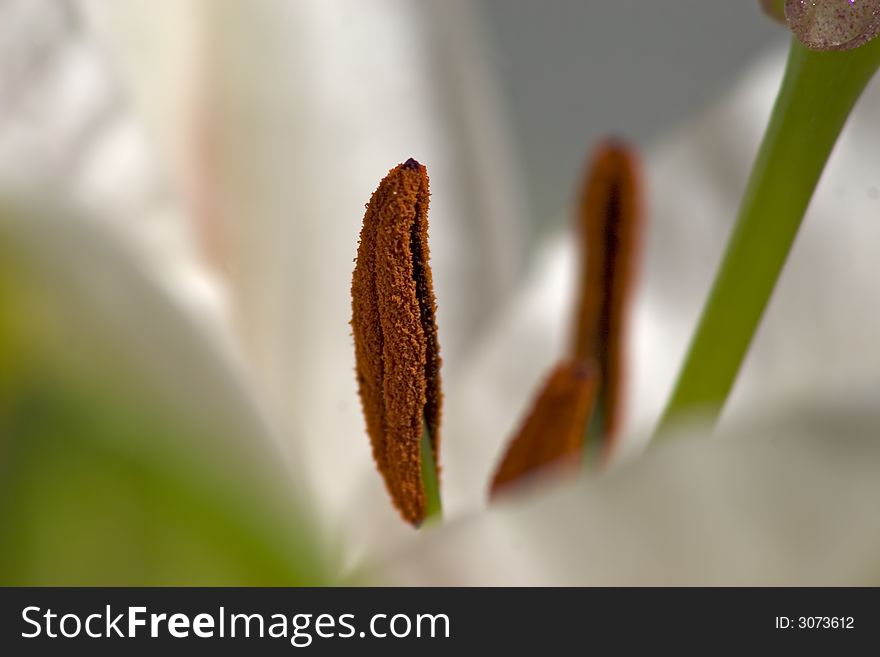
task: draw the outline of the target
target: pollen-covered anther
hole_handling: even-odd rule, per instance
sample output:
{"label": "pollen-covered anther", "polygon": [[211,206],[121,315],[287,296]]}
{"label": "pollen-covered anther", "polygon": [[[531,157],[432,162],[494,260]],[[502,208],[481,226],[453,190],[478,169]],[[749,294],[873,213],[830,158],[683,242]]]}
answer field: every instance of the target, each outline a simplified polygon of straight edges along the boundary
{"label": "pollen-covered anther", "polygon": [[566,361],[557,365],[539,393],[529,414],[509,446],[497,469],[491,484],[490,496],[494,498],[500,493],[509,491],[523,484],[536,475],[552,472],[558,476],[560,470],[577,470],[580,465],[585,427],[592,411],[598,380],[596,368],[592,363],[581,361]]}
{"label": "pollen-covered anther", "polygon": [[607,140],[596,148],[585,176],[578,208],[578,222],[581,262],[579,302],[576,311],[572,351],[573,359],[596,361],[600,381],[597,397],[597,428],[603,441],[603,452],[607,453],[619,429],[623,408],[623,392],[629,307],[634,291],[637,266],[640,257],[643,226],[643,202],[638,159],[633,150],[621,141]]}
{"label": "pollen-covered anther", "polygon": [[392,500],[405,520],[417,526],[425,519],[426,499],[421,467],[421,440],[426,422],[435,464],[438,454],[441,398],[439,369],[440,365],[432,277],[428,262],[428,220],[429,183],[425,167],[411,158],[390,171],[373,194],[366,208],[352,283],[352,320],[359,391],[374,457]]}

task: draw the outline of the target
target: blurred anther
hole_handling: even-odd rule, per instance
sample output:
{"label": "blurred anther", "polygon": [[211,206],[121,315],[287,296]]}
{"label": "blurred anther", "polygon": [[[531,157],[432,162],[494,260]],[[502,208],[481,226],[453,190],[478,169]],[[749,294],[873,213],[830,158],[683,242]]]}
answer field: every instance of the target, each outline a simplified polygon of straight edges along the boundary
{"label": "blurred anther", "polygon": [[579,361],[566,361],[558,364],[541,390],[530,412],[510,444],[493,478],[490,490],[491,498],[511,488],[513,484],[520,485],[534,475],[552,471],[558,475],[562,471],[577,471],[581,463],[584,429],[592,411],[598,382],[596,368],[590,363]]}
{"label": "blurred anther", "polygon": [[598,365],[599,387],[590,431],[598,434],[589,438],[602,440],[603,451],[606,455],[620,427],[625,367],[625,346],[629,305],[633,292],[643,224],[642,193],[636,155],[627,145],[616,141],[606,141],[596,148],[584,182],[579,205],[578,224],[581,249],[580,296],[575,320],[573,358],[580,361],[593,361]]}

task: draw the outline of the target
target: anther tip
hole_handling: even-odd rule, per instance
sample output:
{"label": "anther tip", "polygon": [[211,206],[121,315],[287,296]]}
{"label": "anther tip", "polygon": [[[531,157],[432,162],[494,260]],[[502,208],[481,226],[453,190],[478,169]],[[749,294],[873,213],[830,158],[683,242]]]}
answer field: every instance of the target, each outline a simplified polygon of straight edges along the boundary
{"label": "anther tip", "polygon": [[419,162],[413,158],[409,158],[400,166],[404,169],[413,170],[418,170],[421,166]]}

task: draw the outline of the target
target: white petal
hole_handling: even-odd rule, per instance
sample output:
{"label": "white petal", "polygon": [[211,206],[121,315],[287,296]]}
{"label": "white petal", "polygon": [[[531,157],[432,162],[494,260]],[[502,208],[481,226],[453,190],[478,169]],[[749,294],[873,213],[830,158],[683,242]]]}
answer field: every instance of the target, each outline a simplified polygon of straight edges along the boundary
{"label": "white petal", "polygon": [[410,547],[367,570],[373,581],[397,585],[876,585],[880,580],[875,557],[880,551],[880,520],[875,503],[880,491],[880,441],[876,440],[877,417],[872,399],[862,397],[864,403],[823,415],[816,406],[800,407],[785,421],[737,429],[742,434],[709,441],[703,434],[667,443],[602,478],[499,504],[481,515],[440,527],[419,537]]}
{"label": "white petal", "polygon": [[200,70],[203,47],[201,16],[202,0],[181,0],[160,5],[132,0],[73,0],[80,15],[85,30],[105,59],[105,64],[117,85],[119,94],[133,109],[151,145],[161,157],[166,174],[171,173],[176,192],[186,194],[192,178],[190,154],[198,138],[194,106],[201,92]]}
{"label": "white petal", "polygon": [[[84,297],[87,308],[74,307],[72,317],[94,333],[97,346],[114,345],[144,372],[169,403],[202,420],[209,419],[232,441],[224,445],[199,445],[217,460],[207,459],[204,468],[226,467],[229,475],[248,477],[265,470],[265,489],[256,484],[257,495],[286,499],[302,485],[276,432],[269,424],[248,385],[242,353],[227,316],[222,288],[200,261],[189,224],[184,219],[174,189],[157,163],[158,150],[132,107],[130,90],[120,83],[112,61],[98,45],[81,3],[37,0],[4,2],[0,33],[0,196],[3,206],[3,241],[13,240],[43,264],[61,297]],[[8,214],[11,200],[16,214]]]}
{"label": "white petal", "polygon": [[177,296],[203,313],[206,326],[227,324],[221,289],[200,264],[191,227],[185,222],[169,178],[157,164],[156,147],[133,109],[128,89],[120,83],[115,69],[95,40],[88,17],[79,2],[19,1],[4,2],[4,19],[0,28],[0,99],[0,187],[6,195],[45,197],[50,189],[53,196],[69,198],[115,234],[143,251],[154,271]]}
{"label": "white petal", "polygon": [[101,221],[80,213],[74,206],[57,204],[36,206],[27,202],[10,204],[5,198],[0,206],[4,247],[13,247],[25,254],[43,281],[48,281],[54,298],[76,300],[76,306],[64,309],[68,314],[66,321],[73,327],[94,336],[95,346],[105,352],[117,352],[128,365],[134,365],[167,402],[201,418],[210,418],[212,426],[230,428],[224,436],[250,436],[248,443],[209,446],[218,457],[233,452],[249,463],[258,463],[273,475],[266,484],[276,487],[280,470],[283,488],[291,488],[293,478],[285,469],[286,458],[277,437],[273,435],[242,383],[240,364],[221,336],[206,331],[200,314],[167,293],[142,252],[103,229]]}
{"label": "white petal", "polygon": [[532,274],[509,307],[498,315],[483,338],[477,344],[468,367],[454,383],[448,395],[444,417],[444,511],[451,517],[482,507],[488,499],[488,486],[506,442],[514,434],[539,387],[569,342],[571,318],[568,311],[574,292],[575,257],[572,238],[559,236],[543,246],[536,255]]}
{"label": "white petal", "polygon": [[489,95],[480,83],[479,55],[467,32],[462,32],[462,3],[423,3],[406,0],[263,2],[211,2],[205,119],[211,129],[213,154],[204,172],[213,201],[222,259],[234,287],[237,315],[265,396],[292,438],[333,530],[362,537],[349,543],[353,550],[370,541],[390,541],[410,531],[394,513],[372,461],[355,387],[353,349],[349,326],[351,274],[364,205],[389,168],[411,156],[427,164],[431,180],[431,241],[445,373],[451,381],[467,345],[514,280],[518,227],[507,159],[497,149]]}
{"label": "white petal", "polygon": [[[143,276],[149,294],[168,296],[211,353],[225,372],[216,383],[234,389],[242,400],[229,406],[231,415],[239,411],[254,418],[256,413],[243,364],[243,355],[228,319],[222,286],[203,265],[169,179],[157,164],[157,151],[131,101],[132,96],[94,37],[90,14],[84,13],[81,2],[22,1],[4,5],[0,83],[6,91],[0,119],[0,200],[38,209],[33,227],[26,222],[9,229],[20,239],[30,239],[33,248],[44,255],[58,250],[63,259],[57,265],[82,269],[76,276],[89,278],[81,283],[88,294],[113,290],[107,315],[111,322],[131,322],[124,327],[137,335],[139,323],[149,324],[149,312],[140,309],[138,296],[128,299],[124,282],[114,282],[116,275],[88,271],[89,239],[100,241],[96,249],[110,248],[115,265],[131,258],[135,273],[129,273],[136,282]],[[163,352],[159,329],[142,337],[153,339],[142,358],[146,366],[166,361],[154,356]],[[182,396],[200,391],[202,386],[184,385],[185,377],[169,385]],[[65,251],[65,239],[76,245]],[[49,223],[56,220],[62,225],[51,227]],[[56,201],[47,211],[47,202]]]}
{"label": "white petal", "polygon": [[[60,259],[50,265],[69,268],[85,292],[111,305],[105,309],[110,331],[122,327],[132,335],[143,333],[140,327],[151,322],[137,295],[129,297],[124,276],[143,286],[146,294],[167,296],[205,344],[226,371],[217,383],[235,388],[239,396],[247,396],[242,358],[226,312],[222,288],[199,259],[193,239],[166,178],[156,164],[155,151],[105,56],[95,42],[80,3],[34,2],[9,2],[2,25],[4,49],[0,85],[13,92],[2,96],[7,102],[0,113],[0,201],[25,208],[24,215],[34,214],[33,224],[14,217],[5,229],[47,260]],[[166,362],[160,337],[164,335],[159,327],[145,336],[153,342],[131,342],[146,350],[141,358],[146,367]],[[119,275],[88,266],[93,248],[108,266],[126,266],[127,257],[133,270]],[[185,377],[169,385],[182,396],[203,387],[185,384]],[[253,417],[255,413],[251,400],[229,406]]]}

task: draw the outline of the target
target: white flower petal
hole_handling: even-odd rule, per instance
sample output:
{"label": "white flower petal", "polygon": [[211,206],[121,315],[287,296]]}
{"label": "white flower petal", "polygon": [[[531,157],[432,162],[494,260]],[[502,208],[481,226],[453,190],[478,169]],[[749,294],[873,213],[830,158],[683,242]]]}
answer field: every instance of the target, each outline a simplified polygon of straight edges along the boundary
{"label": "white flower petal", "polygon": [[234,477],[256,477],[255,496],[270,500],[304,496],[301,476],[297,476],[279,435],[269,424],[249,385],[243,355],[226,312],[223,289],[198,258],[190,225],[184,219],[174,190],[157,164],[155,143],[129,101],[136,95],[119,83],[118,72],[95,40],[90,21],[79,2],[3,0],[0,27],[0,200],[3,204],[3,243],[13,242],[43,264],[60,298],[85,298],[85,307],[74,307],[70,318],[93,332],[96,346],[116,347],[171,406],[218,429],[230,443],[195,447],[212,456],[204,464],[206,472],[219,469]]}
{"label": "white flower petal", "polygon": [[184,221],[177,199],[165,173],[158,167],[155,147],[131,104],[129,91],[119,83],[115,70],[94,38],[88,18],[79,2],[28,1],[4,0],[0,61],[0,188],[6,196],[45,198],[48,190],[77,204],[110,231],[140,248],[151,261],[151,267],[170,289],[203,314],[206,326],[226,323],[222,290],[199,263],[190,226]]}
{"label": "white flower petal", "polygon": [[539,387],[569,343],[572,319],[569,310],[574,292],[575,257],[572,239],[565,235],[546,243],[536,254],[533,271],[514,303],[498,315],[483,338],[477,344],[468,367],[456,381],[447,398],[444,420],[444,502],[447,515],[453,517],[483,506],[488,499],[488,486],[507,441],[513,436]]}
{"label": "white flower petal", "polygon": [[409,547],[365,571],[375,581],[393,585],[861,585],[880,583],[876,554],[880,553],[880,522],[875,503],[880,493],[880,441],[876,440],[878,418],[872,398],[862,397],[862,403],[824,415],[816,406],[799,407],[786,420],[738,429],[739,435],[709,441],[703,434],[669,442],[603,477],[498,504],[485,513],[425,532]]}
{"label": "white flower petal", "polygon": [[172,3],[145,3],[138,0],[73,0],[85,28],[105,60],[105,65],[118,87],[120,96],[132,107],[152,147],[159,153],[178,193],[187,193],[192,177],[190,156],[199,135],[194,133],[196,127],[195,106],[201,92],[200,70],[203,51],[202,14],[203,0],[178,0]]}
{"label": "white flower petal", "polygon": [[[353,349],[349,325],[351,272],[365,202],[388,169],[411,156],[427,164],[431,181],[431,240],[444,368],[450,387],[466,346],[514,282],[518,227],[507,159],[487,153],[497,139],[485,106],[491,98],[475,80],[477,64],[461,58],[473,49],[455,16],[459,3],[443,8],[410,0],[266,2],[211,2],[204,116],[210,131],[213,152],[205,170],[221,257],[234,289],[238,320],[266,397],[290,435],[323,505],[331,532],[360,536],[347,544],[356,551],[369,541],[393,541],[410,531],[394,513],[372,461],[355,387]],[[453,58],[443,51],[451,34],[457,53]]]}
{"label": "white flower petal", "polygon": [[57,204],[36,206],[28,202],[12,203],[4,199],[0,208],[3,246],[27,255],[29,269],[39,272],[41,281],[48,282],[53,298],[75,300],[73,307],[61,306],[71,327],[93,337],[96,349],[117,354],[126,365],[136,367],[164,400],[188,414],[210,420],[211,426],[229,428],[224,437],[250,436],[248,443],[204,446],[219,457],[228,458],[229,452],[272,473],[266,484],[290,489],[294,479],[284,464],[289,462],[277,436],[273,435],[242,381],[239,361],[223,336],[206,330],[200,314],[168,293],[143,252],[104,230],[101,221],[82,214],[74,206]]}
{"label": "white flower petal", "polygon": [[[43,367],[17,374],[4,368],[4,383],[12,386],[7,392],[13,395],[41,383],[47,390],[90,390],[93,385],[107,392],[106,402],[116,412],[115,399],[135,402],[150,410],[146,427],[122,425],[118,436],[101,435],[113,453],[128,454],[134,468],[161,461],[170,463],[168,478],[175,467],[184,469],[193,481],[210,482],[248,511],[251,522],[262,527],[261,539],[276,547],[314,540],[303,504],[307,492],[292,466],[286,446],[268,425],[242,381],[241,362],[224,337],[205,328],[204,316],[167,289],[143,249],[105,229],[104,222],[82,214],[71,203],[34,204],[31,198],[15,202],[0,197],[0,242],[4,255],[4,274],[17,273],[4,284],[3,320],[35,327],[13,344],[24,353],[32,351],[49,360]],[[142,519],[144,532],[154,525],[174,534],[172,525]],[[51,436],[62,441],[93,440],[95,435]],[[113,493],[112,480],[100,482],[105,493]],[[253,537],[236,534],[235,539],[247,544]],[[81,408],[83,413],[101,413],[101,408]],[[129,573],[138,582],[150,574]],[[158,556],[145,548],[150,560]],[[22,302],[16,295],[28,294]]]}

